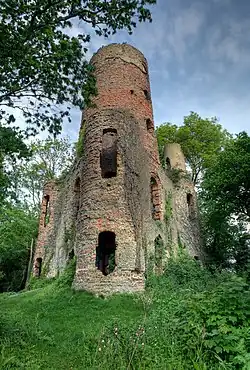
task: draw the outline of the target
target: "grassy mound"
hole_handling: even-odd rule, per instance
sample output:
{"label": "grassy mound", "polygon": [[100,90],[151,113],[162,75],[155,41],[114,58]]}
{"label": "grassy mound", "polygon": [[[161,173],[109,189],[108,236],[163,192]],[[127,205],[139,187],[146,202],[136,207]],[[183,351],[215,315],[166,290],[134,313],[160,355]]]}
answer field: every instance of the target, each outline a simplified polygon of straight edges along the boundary
{"label": "grassy mound", "polygon": [[33,290],[17,294],[1,294],[0,299],[1,310],[0,317],[0,332],[1,336],[0,369],[75,369],[166,369],[177,370],[200,369],[250,369],[250,299],[249,288],[243,279],[229,274],[212,275],[197,263],[183,256],[179,261],[171,260],[163,276],[148,278],[146,293],[136,295],[117,295],[106,299],[98,298],[84,292],[73,292],[70,288],[75,266],[70,266],[61,278],[41,287],[33,286]]}

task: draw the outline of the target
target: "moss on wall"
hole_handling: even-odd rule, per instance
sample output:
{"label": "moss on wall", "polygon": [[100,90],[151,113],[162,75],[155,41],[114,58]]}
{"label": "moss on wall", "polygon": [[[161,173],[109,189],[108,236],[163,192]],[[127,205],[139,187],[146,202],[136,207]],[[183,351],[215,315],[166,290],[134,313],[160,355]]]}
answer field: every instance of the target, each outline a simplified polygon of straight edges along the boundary
{"label": "moss on wall", "polygon": [[171,191],[167,191],[165,197],[165,207],[164,218],[166,225],[168,225],[172,216],[173,211],[172,202],[172,193]]}

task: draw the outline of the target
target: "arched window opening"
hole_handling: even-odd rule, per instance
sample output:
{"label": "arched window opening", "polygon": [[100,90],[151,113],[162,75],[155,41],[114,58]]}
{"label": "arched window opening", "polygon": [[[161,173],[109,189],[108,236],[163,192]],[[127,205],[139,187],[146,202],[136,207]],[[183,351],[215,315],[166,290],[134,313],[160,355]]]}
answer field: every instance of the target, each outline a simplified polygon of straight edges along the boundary
{"label": "arched window opening", "polygon": [[193,217],[194,215],[194,198],[192,194],[191,193],[187,193],[187,199],[188,211],[189,217]]}
{"label": "arched window opening", "polygon": [[69,253],[68,258],[69,261],[73,259],[75,255],[74,250],[73,248]]}
{"label": "arched window opening", "polygon": [[145,97],[147,100],[150,100],[150,95],[148,91],[147,90],[143,90]]}
{"label": "arched window opening", "polygon": [[110,129],[104,129],[103,131],[102,142],[102,148],[100,156],[101,175],[103,178],[107,178],[116,177],[117,175],[117,131],[118,130],[109,128]]}
{"label": "arched window opening", "polygon": [[41,276],[42,266],[42,258],[37,258],[35,262],[34,269],[34,274],[36,277],[40,277]]}
{"label": "arched window opening", "polygon": [[50,212],[51,214],[50,205],[50,199],[49,195],[46,195],[44,198],[45,202],[45,206],[44,219],[44,226],[46,227],[50,220]]}
{"label": "arched window opening", "polygon": [[98,239],[98,245],[96,249],[96,266],[105,276],[113,272],[116,266],[115,259],[116,242],[115,240],[116,236],[115,233],[108,231],[104,231],[99,234]]}
{"label": "arched window opening", "polygon": [[151,133],[154,131],[154,125],[152,121],[150,121],[152,120],[148,118],[147,120],[146,118],[146,123],[147,131]]}
{"label": "arched window opening", "polygon": [[134,94],[134,90],[130,90],[131,95],[133,95]]}
{"label": "arched window opening", "polygon": [[77,218],[77,216],[80,206],[80,179],[78,176],[76,180],[75,179],[74,192],[74,217]]}
{"label": "arched window opening", "polygon": [[155,250],[155,262],[156,272],[158,273],[162,272],[163,264],[163,254],[164,244],[162,239],[160,235],[158,235],[155,240],[154,242]]}
{"label": "arched window opening", "polygon": [[171,170],[171,165],[170,158],[168,157],[166,157],[166,168],[167,170]]}
{"label": "arched window opening", "polygon": [[150,182],[151,204],[151,208],[152,218],[155,220],[160,220],[160,195],[159,186],[155,178],[153,177],[151,177]]}

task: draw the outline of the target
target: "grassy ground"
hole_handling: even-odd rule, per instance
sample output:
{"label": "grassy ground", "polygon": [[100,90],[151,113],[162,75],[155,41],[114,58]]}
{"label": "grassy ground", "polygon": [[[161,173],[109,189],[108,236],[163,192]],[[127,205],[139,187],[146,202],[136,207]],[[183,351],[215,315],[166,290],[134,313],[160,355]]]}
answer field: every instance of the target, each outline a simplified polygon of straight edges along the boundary
{"label": "grassy ground", "polygon": [[[72,275],[70,269],[64,277],[46,286],[18,294],[1,294],[0,299],[0,326],[1,336],[0,369],[28,369],[32,370],[43,369],[162,369],[181,370],[196,369],[250,369],[250,356],[248,357],[250,345],[249,318],[247,311],[249,293],[243,280],[232,278],[232,282],[228,283],[228,276],[212,277],[208,272],[191,261],[182,263],[170,262],[168,270],[163,277],[149,279],[146,293],[135,295],[118,295],[105,299],[82,292],[72,292],[69,286]],[[222,307],[227,306],[226,302],[231,300],[231,293],[237,302],[231,310],[235,313],[232,325],[226,318],[232,314],[228,310],[221,318],[217,317]],[[215,315],[214,326],[209,321],[211,315]],[[224,329],[219,332],[223,321]],[[242,310],[245,312],[242,319]],[[238,331],[233,331],[236,326]],[[238,349],[234,351],[238,344]]]}

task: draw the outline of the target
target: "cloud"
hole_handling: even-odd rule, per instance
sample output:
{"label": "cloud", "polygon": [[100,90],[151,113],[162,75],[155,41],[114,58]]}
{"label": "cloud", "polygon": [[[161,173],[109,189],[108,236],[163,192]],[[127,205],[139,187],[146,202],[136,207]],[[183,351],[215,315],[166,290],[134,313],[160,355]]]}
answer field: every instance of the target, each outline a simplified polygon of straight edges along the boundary
{"label": "cloud", "polygon": [[178,13],[178,15],[174,16],[168,27],[168,31],[166,35],[167,42],[172,49],[178,59],[183,62],[185,58],[184,58],[191,44],[196,42],[198,38],[199,32],[201,28],[204,21],[204,14],[201,8],[196,6],[192,6],[188,8],[185,8]]}
{"label": "cloud", "polygon": [[208,54],[211,60],[216,60],[223,61],[224,64],[229,63],[237,64],[239,68],[239,64],[244,65],[248,65],[250,61],[249,36],[250,38],[250,24],[247,22],[237,21],[233,19],[228,17],[219,25],[212,29],[207,40],[207,48]]}

